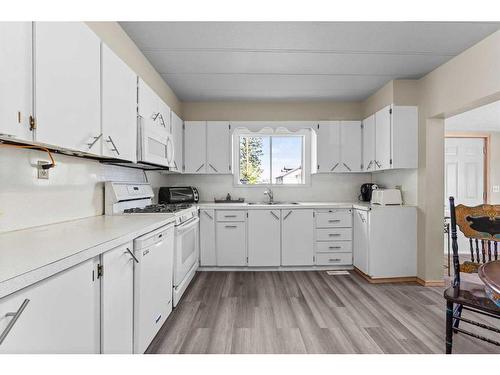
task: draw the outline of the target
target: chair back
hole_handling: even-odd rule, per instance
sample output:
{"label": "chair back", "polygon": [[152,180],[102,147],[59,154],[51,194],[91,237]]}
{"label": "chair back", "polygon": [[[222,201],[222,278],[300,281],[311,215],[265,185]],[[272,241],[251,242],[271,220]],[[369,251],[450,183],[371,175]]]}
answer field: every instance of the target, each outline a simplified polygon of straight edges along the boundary
{"label": "chair back", "polygon": [[498,242],[500,242],[500,205],[491,205],[485,204],[473,207],[465,206],[461,204],[455,207],[454,197],[450,197],[451,234],[453,254],[454,278],[453,286],[459,286],[460,282],[460,266],[458,252],[457,225],[460,230],[469,240],[471,262],[479,264],[498,259]]}

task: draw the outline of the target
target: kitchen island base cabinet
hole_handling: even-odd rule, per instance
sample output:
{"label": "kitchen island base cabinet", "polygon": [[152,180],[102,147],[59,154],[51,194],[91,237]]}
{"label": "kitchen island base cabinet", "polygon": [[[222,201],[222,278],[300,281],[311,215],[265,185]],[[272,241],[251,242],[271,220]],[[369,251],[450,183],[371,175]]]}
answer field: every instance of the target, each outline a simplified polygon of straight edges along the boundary
{"label": "kitchen island base cabinet", "polygon": [[216,222],[216,240],[217,245],[216,250],[217,262],[217,266],[246,266],[247,262],[246,247],[246,222]]}
{"label": "kitchen island base cabinet", "polygon": [[284,266],[308,266],[313,265],[314,261],[314,211],[311,209],[305,209],[301,210],[282,210],[282,249],[281,264]]}
{"label": "kitchen island base cabinet", "polygon": [[8,329],[10,322],[12,327],[0,345],[0,353],[92,353],[96,354],[100,352],[99,284],[96,271],[99,257],[95,257],[82,263],[5,297],[0,300],[0,335]]}
{"label": "kitchen island base cabinet", "polygon": [[281,243],[280,232],[281,210],[250,210],[248,213],[248,266],[252,266],[256,267],[263,266],[280,266],[280,250]]}

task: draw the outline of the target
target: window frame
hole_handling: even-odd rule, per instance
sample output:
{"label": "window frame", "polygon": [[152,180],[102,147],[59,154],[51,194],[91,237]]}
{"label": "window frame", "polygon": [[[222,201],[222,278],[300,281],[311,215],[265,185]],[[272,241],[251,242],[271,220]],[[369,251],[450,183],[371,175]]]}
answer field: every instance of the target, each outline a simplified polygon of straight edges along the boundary
{"label": "window frame", "polygon": [[[252,131],[248,129],[235,129],[232,135],[233,153],[233,186],[240,188],[271,188],[302,187],[310,187],[311,181],[311,129],[302,129],[295,131],[284,131],[283,128],[275,129],[267,127],[259,131]],[[270,149],[269,154],[270,160],[271,182],[274,177],[272,175],[272,137],[283,137],[289,136],[302,137],[302,149],[301,153],[302,163],[302,171],[303,183],[297,184],[278,184],[274,183],[260,184],[244,184],[240,183],[240,136],[257,137],[270,137]]]}

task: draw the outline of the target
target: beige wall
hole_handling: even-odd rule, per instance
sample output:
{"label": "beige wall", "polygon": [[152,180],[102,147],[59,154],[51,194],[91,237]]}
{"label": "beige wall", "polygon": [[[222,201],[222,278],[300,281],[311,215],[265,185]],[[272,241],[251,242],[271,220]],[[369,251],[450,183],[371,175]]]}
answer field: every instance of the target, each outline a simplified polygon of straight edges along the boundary
{"label": "beige wall", "polygon": [[117,22],[85,22],[101,39],[105,43],[125,62],[167,103],[173,111],[180,115],[181,113],[181,103],[175,94],[135,44]]}
{"label": "beige wall", "polygon": [[362,103],[363,119],[367,118],[379,110],[388,105],[394,103],[394,81],[390,81],[385,85],[370,96]]}
{"label": "beige wall", "polygon": [[311,102],[303,101],[299,102],[293,101],[280,102],[276,101],[260,102],[245,102],[230,101],[226,102],[182,102],[182,116],[185,121],[204,120],[231,120],[236,121],[281,120],[296,121],[319,120],[360,120],[362,117],[362,108],[361,103],[353,102],[339,102],[325,101]]}

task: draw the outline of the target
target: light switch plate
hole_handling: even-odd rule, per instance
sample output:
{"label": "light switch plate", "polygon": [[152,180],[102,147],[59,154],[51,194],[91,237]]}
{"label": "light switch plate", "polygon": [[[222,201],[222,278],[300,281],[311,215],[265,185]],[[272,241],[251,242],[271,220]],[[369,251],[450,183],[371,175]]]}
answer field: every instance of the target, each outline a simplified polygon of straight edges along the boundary
{"label": "light switch plate", "polygon": [[45,161],[39,161],[37,162],[38,166],[37,171],[38,172],[37,177],[38,175],[38,179],[49,179],[49,169],[44,169],[41,167],[42,165],[51,164]]}
{"label": "light switch plate", "polygon": [[495,194],[496,193],[500,192],[500,185],[493,185],[492,190]]}

